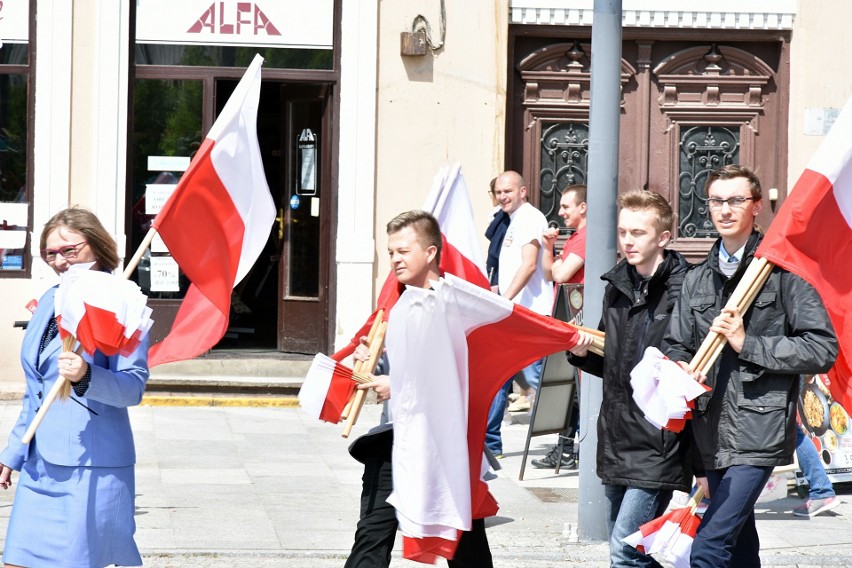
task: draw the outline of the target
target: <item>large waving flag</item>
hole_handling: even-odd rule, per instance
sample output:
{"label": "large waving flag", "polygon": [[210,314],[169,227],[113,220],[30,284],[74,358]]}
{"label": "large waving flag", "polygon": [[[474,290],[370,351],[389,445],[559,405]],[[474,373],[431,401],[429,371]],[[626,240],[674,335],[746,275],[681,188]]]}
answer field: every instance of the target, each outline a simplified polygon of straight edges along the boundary
{"label": "large waving flag", "polygon": [[[473,212],[468,192],[461,170],[461,164],[457,163],[450,167],[442,167],[434,178],[432,188],[424,203],[423,210],[428,211],[434,215],[438,221],[442,232],[443,242],[439,269],[442,273],[453,274],[484,288],[489,288],[477,235],[474,229]],[[384,309],[384,320],[388,319],[390,311],[403,291],[392,270],[384,283],[377,302],[376,310],[356,333],[347,345],[331,356],[339,361],[352,353],[362,337],[367,335],[379,310]]]}
{"label": "large waving flag", "polygon": [[756,252],[756,256],[761,257],[800,276],[814,286],[824,302],[838,337],[839,353],[834,368],[830,371],[832,395],[848,409],[852,403],[852,370],[850,366],[852,343],[852,281],[846,272],[852,264],[852,102],[851,98],[801,176],[775,218]]}
{"label": "large waving flag", "polygon": [[404,538],[404,557],[429,564],[439,557],[452,558],[458,543],[458,530],[470,530],[472,520],[497,514],[497,504],[481,477],[481,472],[487,417],[491,402],[502,385],[519,370],[545,355],[569,349],[577,343],[578,332],[561,321],[543,316],[462,279],[447,274],[432,290],[409,288],[391,314],[387,342],[391,369],[391,412],[394,418],[393,493],[388,500],[395,506]]}
{"label": "large waving flag", "polygon": [[232,290],[248,272],[265,246],[275,215],[275,207],[266,180],[257,138],[257,112],[260,93],[262,56],[257,55],[232,94],[173,193],[153,222],[153,226],[162,237],[173,257],[191,282],[168,336],[150,349],[149,366],[192,358],[210,349],[223,337],[228,325]]}

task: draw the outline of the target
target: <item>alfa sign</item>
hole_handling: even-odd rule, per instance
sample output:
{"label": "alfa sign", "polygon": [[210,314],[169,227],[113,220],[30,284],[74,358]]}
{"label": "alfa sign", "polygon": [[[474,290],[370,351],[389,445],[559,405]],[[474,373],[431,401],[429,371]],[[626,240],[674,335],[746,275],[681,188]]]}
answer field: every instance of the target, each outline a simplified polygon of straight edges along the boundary
{"label": "alfa sign", "polygon": [[187,44],[284,47],[297,48],[331,49],[333,37],[333,0],[260,0],[250,1],[228,0],[137,0],[137,43],[168,44]]}

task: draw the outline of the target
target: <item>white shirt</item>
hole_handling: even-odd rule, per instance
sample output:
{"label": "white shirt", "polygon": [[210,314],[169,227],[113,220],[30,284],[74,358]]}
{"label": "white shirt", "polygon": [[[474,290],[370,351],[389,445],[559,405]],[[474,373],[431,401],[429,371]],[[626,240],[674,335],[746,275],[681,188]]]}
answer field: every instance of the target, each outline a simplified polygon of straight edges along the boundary
{"label": "white shirt", "polygon": [[545,278],[542,266],[542,235],[547,228],[547,220],[540,211],[529,203],[523,203],[510,217],[510,221],[499,256],[499,289],[501,293],[508,288],[522,264],[522,246],[535,241],[539,242],[539,247],[535,270],[526,285],[513,301],[540,314],[551,315],[553,296],[553,288]]}

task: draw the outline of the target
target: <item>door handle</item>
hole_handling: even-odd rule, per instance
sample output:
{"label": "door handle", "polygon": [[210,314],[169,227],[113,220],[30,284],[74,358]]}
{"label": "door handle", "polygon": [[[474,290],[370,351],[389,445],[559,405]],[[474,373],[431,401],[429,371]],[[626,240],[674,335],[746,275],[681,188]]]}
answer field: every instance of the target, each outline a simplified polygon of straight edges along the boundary
{"label": "door handle", "polygon": [[278,224],[278,237],[279,241],[283,240],[284,232],[284,212],[283,208],[279,208],[278,215],[275,220]]}

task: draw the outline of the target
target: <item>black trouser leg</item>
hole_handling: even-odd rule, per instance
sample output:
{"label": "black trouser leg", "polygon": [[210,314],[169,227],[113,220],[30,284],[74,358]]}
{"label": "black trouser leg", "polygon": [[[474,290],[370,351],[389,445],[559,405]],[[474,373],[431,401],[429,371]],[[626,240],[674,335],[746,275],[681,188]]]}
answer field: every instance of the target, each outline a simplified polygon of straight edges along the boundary
{"label": "black trouser leg", "polygon": [[448,568],[493,568],[492,558],[486,534],[484,519],[474,519],[472,522],[472,527],[471,531],[462,533],[459,542],[454,559],[448,561]]}
{"label": "black trouser leg", "polygon": [[393,548],[398,525],[394,508],[386,502],[392,490],[392,474],[391,461],[387,459],[369,459],[365,465],[362,489],[360,519],[357,525],[353,547],[344,568],[386,568],[390,565],[391,553]]}

